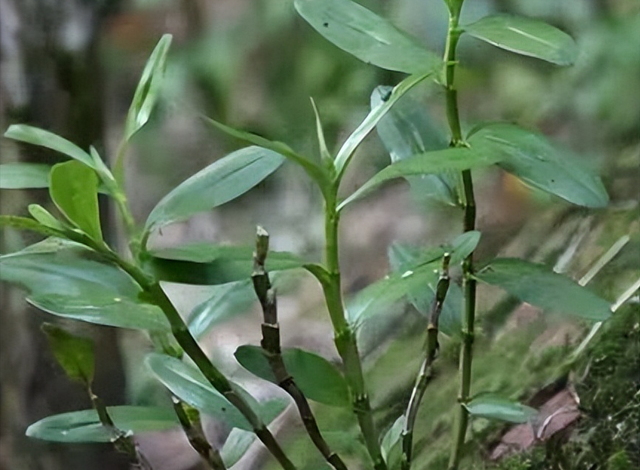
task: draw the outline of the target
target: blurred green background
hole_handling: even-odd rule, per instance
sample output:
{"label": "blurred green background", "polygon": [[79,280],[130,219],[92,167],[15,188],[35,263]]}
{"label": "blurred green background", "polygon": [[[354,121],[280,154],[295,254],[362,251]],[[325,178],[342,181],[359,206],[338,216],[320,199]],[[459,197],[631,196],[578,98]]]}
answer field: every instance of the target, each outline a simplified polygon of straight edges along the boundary
{"label": "blurred green background", "polygon": [[[162,33],[174,34],[162,100],[148,125],[137,136],[129,152],[128,189],[136,218],[141,221],[164,194],[196,171],[243,145],[204,125],[199,114],[290,144],[301,153],[318,156],[310,97],[318,104],[330,148],[336,148],[367,113],[370,93],[379,84],[394,85],[402,76],[363,64],[325,41],[297,16],[290,0],[28,0],[0,0],[0,131],[17,122],[52,130],[85,148],[92,144],[111,159],[120,138],[124,118],[145,60]],[[463,24],[495,11],[538,17],[572,34],[582,50],[575,66],[562,69],[502,51],[466,37],[460,43],[458,83],[461,112],[466,128],[484,120],[506,120],[537,129],[576,152],[601,172],[611,197],[611,208],[593,213],[567,207],[531,191],[499,172],[483,172],[477,184],[483,257],[505,252],[553,264],[574,245],[563,270],[578,277],[622,235],[630,235],[630,243],[596,282],[595,289],[612,302],[637,275],[640,252],[638,205],[640,186],[640,3],[636,0],[577,0],[573,2],[509,0],[466,0]],[[84,392],[66,380],[47,349],[38,325],[49,317],[26,306],[18,290],[0,286],[0,469],[127,469],[127,462],[105,446],[64,446],[32,441],[23,436],[27,425],[47,415],[90,407]],[[320,197],[301,171],[288,165],[251,193],[218,210],[170,228],[153,242],[164,245],[196,240],[251,243],[257,222],[271,231],[273,247],[318,257],[322,241]],[[410,196],[401,183],[360,204],[343,218],[345,289],[354,292],[387,272],[386,249],[392,240],[436,245],[460,230],[460,213]],[[493,341],[492,331],[502,331],[509,315],[496,308],[499,293],[488,292],[480,299],[484,312],[499,312],[482,323],[489,363],[497,357],[507,362],[501,373],[479,360],[477,380],[499,385],[514,397],[531,392],[551,379],[559,358],[545,362],[545,357],[562,356],[563,339],[547,354],[545,348],[528,349],[537,337],[528,328],[523,337],[508,333],[518,347]],[[410,316],[396,324],[373,325],[361,340],[371,345],[371,380],[382,426],[388,426],[399,413],[416,366],[410,347],[422,341],[411,330],[417,320]],[[96,339],[99,363],[96,389],[108,404],[153,400],[141,371],[132,363],[147,346],[143,338],[100,327],[81,326],[79,331]],[[441,54],[446,27],[446,11],[441,0],[372,0],[359,2],[406,29]],[[309,301],[285,289],[294,303],[290,330],[299,330],[292,340],[332,355],[330,333],[314,340],[309,322],[324,318],[316,286],[303,281],[299,288]],[[359,152],[344,184],[350,192],[389,161],[374,134]],[[0,139],[0,161],[57,162],[60,157],[50,152]],[[0,213],[25,214],[28,201],[47,204],[47,192],[1,192]],[[441,90],[424,86],[414,93],[424,101],[436,122],[445,125]],[[446,403],[429,427],[437,439],[416,442],[421,449],[448,436]],[[3,230],[0,241],[3,253],[14,251],[35,239]],[[435,450],[427,459],[425,450],[416,468],[440,468]],[[451,344],[449,361],[443,374],[452,382],[456,351]],[[164,468],[188,468],[198,460],[187,459]],[[327,413],[327,422],[346,418]],[[574,325],[572,340],[585,326]],[[440,406],[436,395],[427,407]],[[391,332],[403,341],[388,341]],[[452,393],[440,385],[441,396]]]}

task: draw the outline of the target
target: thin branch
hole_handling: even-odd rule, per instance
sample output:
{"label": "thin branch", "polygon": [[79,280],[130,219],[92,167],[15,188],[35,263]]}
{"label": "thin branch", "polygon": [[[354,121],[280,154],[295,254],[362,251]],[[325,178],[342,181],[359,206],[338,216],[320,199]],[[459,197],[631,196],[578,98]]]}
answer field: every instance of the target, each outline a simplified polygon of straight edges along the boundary
{"label": "thin branch", "polygon": [[412,461],[413,433],[418,410],[427,387],[434,375],[433,366],[439,348],[438,341],[438,328],[439,318],[448,290],[450,282],[449,271],[450,253],[445,253],[443,260],[441,273],[437,284],[436,291],[431,305],[424,358],[405,413],[405,424],[402,433],[402,461],[401,466],[402,470],[410,470]]}
{"label": "thin branch", "polygon": [[288,373],[281,354],[280,333],[277,315],[276,293],[270,282],[269,276],[265,268],[265,261],[268,253],[269,235],[262,227],[258,227],[257,232],[256,250],[254,254],[254,266],[252,276],[255,291],[259,299],[263,312],[262,335],[261,346],[268,360],[270,366],[279,386],[292,397],[297,407],[304,426],[312,441],[329,464],[337,470],[348,470],[342,459],[336,453],[332,452],[329,446],[322,436],[313,413],[305,396],[295,382],[293,377]]}

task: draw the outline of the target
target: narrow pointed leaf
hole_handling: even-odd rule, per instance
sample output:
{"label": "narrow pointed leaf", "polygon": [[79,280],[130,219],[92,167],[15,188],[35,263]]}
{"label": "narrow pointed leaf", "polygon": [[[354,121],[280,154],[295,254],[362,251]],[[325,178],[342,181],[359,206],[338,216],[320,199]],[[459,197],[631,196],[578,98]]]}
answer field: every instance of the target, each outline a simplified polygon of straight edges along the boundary
{"label": "narrow pointed leaf", "polygon": [[319,33],[336,46],[363,61],[384,69],[410,73],[418,73],[432,71],[440,67],[440,59],[433,53],[420,45],[418,41],[386,20],[351,0],[295,0],[294,5],[300,15]]}
{"label": "narrow pointed leaf", "polygon": [[[190,405],[209,415],[222,420],[230,426],[247,431],[252,431],[251,425],[237,409],[221,394],[210,384],[198,369],[175,358],[161,354],[153,353],[146,356],[145,362],[157,378],[175,395]],[[232,383],[233,388],[242,396],[267,424],[280,414],[286,406],[286,401],[278,399],[258,403],[245,391],[240,387]]]}
{"label": "narrow pointed leaf", "polygon": [[64,232],[67,228],[57,219],[45,209],[41,206],[37,204],[30,204],[28,207],[28,211],[33,218],[42,225],[50,228],[60,232]]}
{"label": "narrow pointed leaf", "polygon": [[468,411],[473,416],[514,423],[526,423],[537,413],[535,409],[507,399],[491,394],[482,394],[472,399],[470,402],[463,405]]}
{"label": "narrow pointed leaf", "polygon": [[[349,391],[345,380],[337,368],[325,359],[313,353],[297,348],[284,348],[282,352],[282,357],[288,372],[294,379],[300,389],[308,399],[332,406],[343,407],[350,407]],[[277,384],[263,349],[257,346],[245,345],[239,347],[235,353],[235,357],[242,366],[259,377]]]}
{"label": "narrow pointed leaf", "polygon": [[321,158],[329,161],[332,159],[327,147],[323,128],[318,109],[314,100],[310,98],[315,117],[316,123],[316,128],[317,136],[320,152]]}
{"label": "narrow pointed leaf", "polygon": [[89,387],[93,380],[95,363],[94,356],[94,344],[92,340],[82,337],[73,335],[62,328],[49,323],[44,323],[41,328],[47,336],[50,346],[57,361],[61,366],[69,378],[80,382]]}
{"label": "narrow pointed leaf", "polygon": [[125,140],[129,140],[134,134],[146,124],[157,101],[164,73],[167,55],[172,41],[172,36],[169,34],[164,34],[158,43],[149,58],[142,73],[142,75],[135,92],[125,123]]}
{"label": "narrow pointed leaf", "polygon": [[[222,284],[250,279],[253,266],[252,256],[254,248],[247,246],[216,245],[208,243],[193,243],[172,248],[150,251],[151,257],[145,261],[145,267],[155,275],[158,279],[171,282],[201,285],[209,285]],[[302,268],[307,262],[291,252],[269,252],[267,267],[271,272]]]}
{"label": "narrow pointed leaf", "polygon": [[575,61],[578,51],[574,40],[564,32],[544,22],[528,18],[509,15],[493,15],[485,17],[474,23],[464,27],[464,31],[468,34],[490,44],[509,51],[547,61],[561,66],[570,65]]}
{"label": "narrow pointed leaf", "polygon": [[49,173],[51,169],[51,165],[31,163],[8,163],[4,164],[0,164],[0,189],[28,189],[47,188],[49,185]]}
{"label": "narrow pointed leaf", "polygon": [[548,311],[578,316],[585,319],[597,321],[602,321],[611,316],[610,303],[565,276],[555,273],[545,266],[518,259],[503,258],[495,260],[476,273],[476,278],[483,282],[500,287],[519,299]]}
{"label": "narrow pointed leaf", "polygon": [[469,141],[471,147],[480,146],[501,156],[500,167],[519,178],[525,183],[578,205],[596,208],[608,205],[608,196],[600,178],[569,152],[551,144],[543,135],[526,130],[510,124],[491,124],[481,128],[470,136]]}
{"label": "narrow pointed leaf", "polygon": [[69,221],[94,240],[102,240],[97,192],[98,188],[98,178],[94,170],[76,161],[70,161],[55,165],[51,171],[51,180],[50,195],[56,205]]}
{"label": "narrow pointed leaf", "polygon": [[[70,443],[111,442],[113,437],[111,432],[102,425],[95,410],[83,410],[51,416],[43,419],[29,426],[26,432],[26,436],[48,441]],[[172,409],[167,408],[132,406],[115,406],[107,408],[109,415],[113,420],[116,427],[126,433],[137,433],[168,430],[180,426]]]}
{"label": "narrow pointed leaf", "polygon": [[489,166],[499,161],[503,156],[496,153],[490,153],[479,146],[475,148],[451,148],[419,154],[392,164],[388,166],[379,172],[339,205],[337,210],[341,210],[347,205],[369,194],[379,186],[387,181],[398,178],[415,175],[441,173],[448,170],[460,171],[470,169],[474,169]]}
{"label": "narrow pointed leaf", "polygon": [[389,468],[393,469],[397,467],[400,461],[402,449],[401,448],[401,444],[402,432],[406,422],[406,417],[402,414],[388,430],[383,437],[381,444],[381,452],[383,457]]}
{"label": "narrow pointed leaf", "polygon": [[251,144],[271,150],[280,154],[303,168],[310,178],[318,184],[320,188],[324,190],[329,184],[328,176],[323,168],[314,162],[303,156],[297,153],[286,144],[278,141],[272,141],[261,136],[233,128],[217,121],[207,117],[202,117],[206,122],[227,134]]}
{"label": "narrow pointed leaf", "polygon": [[26,125],[11,125],[5,133],[5,137],[15,140],[47,148],[63,154],[84,164],[96,170],[93,160],[89,154],[73,143],[55,134],[45,130]]}
{"label": "narrow pointed leaf", "polygon": [[283,156],[268,149],[252,146],[237,151],[217,161],[194,175],[182,183],[162,199],[149,215],[146,224],[146,231],[185,219],[197,213],[209,210],[227,202],[245,193],[255,186],[280,167],[284,161]]}
{"label": "narrow pointed leaf", "polygon": [[[378,135],[390,155],[392,163],[408,158],[414,155],[431,151],[444,149],[448,147],[448,142],[442,131],[438,129],[426,110],[424,105],[411,97],[407,92],[379,122],[376,127]],[[416,196],[429,198],[446,204],[457,205],[456,188],[456,174],[450,171],[437,174],[428,174],[416,176],[410,176],[406,178]],[[371,109],[377,107],[388,97],[393,87],[385,86],[377,86],[371,96]]]}
{"label": "narrow pointed leaf", "polygon": [[7,227],[13,228],[19,230],[26,230],[38,233],[45,236],[52,237],[58,237],[63,236],[61,232],[48,226],[46,226],[35,220],[29,218],[14,216],[0,215],[0,228]]}
{"label": "narrow pointed leaf", "polygon": [[0,280],[21,285],[29,291],[27,301],[39,308],[55,315],[88,322],[119,327],[155,330],[169,330],[169,325],[159,308],[139,301],[140,288],[123,272],[114,266],[104,263],[91,251],[71,243],[53,239],[49,239],[16,253],[0,256]]}
{"label": "narrow pointed leaf", "polygon": [[430,73],[418,75],[411,75],[394,87],[390,95],[377,106],[373,108],[354,132],[349,136],[340,149],[336,156],[334,164],[338,175],[342,174],[356,150],[378,123],[392,108],[395,103],[406,93],[412,88],[426,78],[432,74]]}

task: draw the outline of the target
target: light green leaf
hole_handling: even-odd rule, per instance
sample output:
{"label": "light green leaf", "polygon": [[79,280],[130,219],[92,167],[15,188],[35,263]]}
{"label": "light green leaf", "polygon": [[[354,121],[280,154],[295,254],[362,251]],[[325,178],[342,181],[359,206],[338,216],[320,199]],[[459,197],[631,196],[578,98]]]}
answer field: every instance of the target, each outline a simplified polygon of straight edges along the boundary
{"label": "light green leaf", "polygon": [[294,5],[300,15],[319,33],[336,46],[363,61],[384,69],[410,73],[422,73],[439,69],[441,61],[435,54],[420,45],[417,40],[369,10],[350,0],[295,0]]}
{"label": "light green leaf", "polygon": [[94,343],[90,339],[73,335],[66,331],[62,328],[49,323],[43,323],[41,327],[43,331],[47,336],[51,348],[56,359],[70,379],[83,383],[86,387],[90,386],[93,380],[95,363],[94,358]]}
{"label": "light green leaf", "polygon": [[[444,149],[448,147],[448,142],[442,131],[438,129],[426,110],[425,105],[412,98],[410,93],[406,93],[379,122],[376,127],[378,135],[390,155],[392,163],[408,158],[414,155],[431,151]],[[457,205],[456,187],[457,175],[453,172],[446,172],[438,174],[428,174],[416,176],[410,176],[406,178],[417,197],[424,197],[451,205]],[[380,105],[390,94],[393,87],[385,86],[377,86],[371,96],[371,110]]]}
{"label": "light green leaf", "polygon": [[387,431],[384,436],[381,443],[381,452],[384,459],[390,469],[396,468],[400,462],[402,450],[402,434],[406,421],[406,417],[402,414]]}
{"label": "light green leaf", "polygon": [[481,128],[471,135],[468,140],[472,148],[479,147],[502,157],[499,166],[506,171],[513,174],[529,185],[558,196],[574,204],[593,208],[604,207],[608,204],[608,196],[600,178],[568,151],[552,145],[543,135],[526,130],[510,124],[491,124]]}
{"label": "light green leaf", "polygon": [[377,106],[373,108],[358,127],[346,140],[336,156],[334,164],[338,175],[342,175],[353,155],[362,142],[376,126],[381,119],[390,111],[395,103],[406,93],[412,88],[426,78],[432,74],[430,73],[418,75],[411,75],[394,87],[390,95]]}
{"label": "light green leaf", "polygon": [[463,405],[469,412],[473,416],[514,423],[527,423],[537,412],[535,409],[492,394],[481,394],[471,400],[470,402]]}
{"label": "light green leaf", "polygon": [[15,216],[0,215],[0,227],[8,227],[20,230],[26,230],[35,232],[45,236],[58,237],[63,236],[62,233],[48,226],[43,225],[38,221],[23,217]]}
{"label": "light green leaf", "polygon": [[602,321],[611,316],[610,303],[566,277],[552,271],[545,266],[518,259],[503,258],[494,260],[487,266],[478,271],[475,276],[480,281],[500,287],[521,300],[546,310],[566,314],[575,315],[588,320]]}
{"label": "light green leaf", "polygon": [[414,175],[441,173],[450,170],[461,171],[489,166],[499,161],[504,156],[488,152],[483,148],[479,146],[475,148],[451,148],[419,154],[392,164],[386,167],[369,180],[354,193],[338,205],[338,210],[342,210],[347,205],[367,195],[383,183],[393,179]]}
{"label": "light green leaf", "polygon": [[[247,431],[252,431],[251,425],[237,409],[221,394],[210,384],[198,369],[175,358],[161,354],[153,353],[146,356],[145,362],[157,378],[175,395],[190,405],[205,413],[222,420],[230,426]],[[286,402],[280,399],[270,400],[259,404],[250,395],[237,385],[232,383],[233,388],[248,402],[253,410],[257,412],[265,423],[271,422],[275,417],[279,415],[286,406]]]}
{"label": "light green leaf", "polygon": [[79,147],[67,140],[55,134],[45,130],[26,125],[11,125],[5,133],[5,137],[16,140],[44,147],[56,151],[74,159],[96,170],[93,160],[90,155]]}
{"label": "light green leaf", "polygon": [[[217,245],[206,243],[193,243],[172,248],[150,251],[151,258],[145,261],[145,267],[155,275],[158,279],[170,282],[201,285],[209,285],[222,284],[249,279],[253,268],[253,247],[246,246]],[[269,252],[267,263],[268,270],[272,272],[300,268],[307,262],[290,252]]]}
{"label": "light green leaf", "polygon": [[[70,443],[111,442],[113,436],[111,432],[101,424],[96,410],[84,410],[50,416],[31,425],[27,428],[26,435],[33,438],[56,442]],[[126,433],[137,433],[167,430],[179,426],[173,410],[165,408],[132,406],[117,406],[106,408],[116,427]]]}
{"label": "light green leaf", "polygon": [[50,195],[56,205],[69,221],[94,240],[98,241],[102,239],[97,192],[98,186],[98,178],[94,170],[76,161],[70,161],[54,165],[51,171],[51,180]]}
{"label": "light green leaf", "polygon": [[142,73],[142,75],[135,92],[125,123],[125,140],[127,141],[140,129],[147,123],[158,98],[165,69],[167,56],[172,40],[172,35],[164,34],[158,43],[149,58]]}
{"label": "light green leaf", "polygon": [[255,433],[235,428],[232,429],[223,446],[220,452],[224,463],[225,463],[226,467],[230,468],[238,462],[247,451],[256,438]]}
{"label": "light green leaf", "polygon": [[201,338],[214,326],[232,317],[246,312],[256,300],[256,296],[252,284],[248,279],[244,281],[232,282],[213,287],[213,291],[210,297],[204,302],[195,307],[191,312],[188,319],[188,324],[190,332],[197,338]]}
{"label": "light green leaf", "polygon": [[269,140],[261,136],[244,131],[235,129],[210,118],[202,116],[206,122],[225,133],[239,139],[257,146],[271,150],[280,154],[302,167],[310,178],[316,182],[323,192],[329,187],[330,183],[328,174],[323,167],[296,152],[283,142]]}
{"label": "light green leaf", "polygon": [[37,204],[30,204],[28,207],[28,211],[33,218],[42,225],[50,228],[60,232],[64,232],[67,228],[57,219],[44,208]]}
{"label": "light green leaf", "polygon": [[507,15],[493,15],[482,18],[478,21],[463,28],[466,33],[483,41],[498,47],[515,53],[541,59],[559,65],[570,65],[575,61],[578,52],[576,44],[571,37],[562,31],[546,23],[529,18]]}
{"label": "light green leaf", "polygon": [[[284,348],[282,352],[282,357],[288,372],[294,379],[297,385],[307,398],[327,405],[341,407],[349,407],[351,403],[348,387],[345,380],[337,368],[325,359],[313,353],[297,348]],[[263,349],[257,346],[246,345],[238,347],[234,356],[243,367],[259,377],[277,384]]]}
{"label": "light green leaf", "polygon": [[320,152],[321,158],[330,162],[332,159],[331,155],[327,147],[323,128],[318,109],[314,100],[310,98],[315,117],[316,123],[316,130],[317,136]]}
{"label": "light green leaf", "polygon": [[49,185],[49,173],[51,169],[51,165],[30,163],[8,163],[4,164],[0,164],[0,189],[26,189],[47,188]]}
{"label": "light green leaf", "polygon": [[72,243],[53,239],[49,239],[16,253],[0,256],[0,279],[24,286],[30,293],[26,300],[37,307],[56,315],[88,322],[113,326],[154,330],[168,330],[169,326],[160,309],[137,300],[141,290],[125,273],[114,266],[102,262],[94,252]]}
{"label": "light green leaf", "polygon": [[277,153],[263,148],[252,146],[237,151],[215,162],[186,180],[164,197],[151,212],[147,220],[145,229],[147,232],[165,225],[185,219],[199,212],[206,211],[225,203],[245,193],[263,180],[281,166],[284,161],[284,157]]}

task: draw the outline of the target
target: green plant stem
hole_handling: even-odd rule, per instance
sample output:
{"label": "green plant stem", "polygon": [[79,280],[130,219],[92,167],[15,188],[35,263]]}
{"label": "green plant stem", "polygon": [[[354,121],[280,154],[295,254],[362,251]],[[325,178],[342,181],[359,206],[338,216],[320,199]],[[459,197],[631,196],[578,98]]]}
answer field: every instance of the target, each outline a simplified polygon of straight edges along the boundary
{"label": "green plant stem", "polygon": [[425,349],[425,356],[416,380],[405,414],[405,421],[402,433],[402,451],[403,455],[401,463],[402,470],[410,470],[412,462],[413,433],[419,407],[427,387],[434,375],[433,366],[438,350],[438,331],[439,317],[450,285],[449,269],[450,256],[447,252],[444,257],[441,273],[431,307]]}
{"label": "green plant stem", "polygon": [[[451,451],[449,463],[449,470],[458,470],[468,425],[468,412],[464,406],[469,399],[470,393],[476,298],[476,282],[473,276],[474,271],[473,252],[462,263],[463,276],[464,308],[460,365],[460,383],[457,412],[454,431],[454,440]],[[451,147],[461,147],[465,145],[462,135],[458,108],[457,93],[455,86],[456,50],[461,31],[459,27],[459,18],[464,0],[449,1],[449,24],[444,56],[445,68],[444,72],[447,117],[451,133]],[[472,176],[470,170],[464,170],[462,174],[462,192],[461,197],[464,209],[463,227],[465,232],[475,230],[476,210]]]}
{"label": "green plant stem", "polygon": [[339,225],[339,213],[337,209],[337,195],[338,179],[333,189],[325,195],[325,257],[326,271],[323,276],[318,277],[322,285],[327,306],[334,331],[334,340],[338,352],[344,364],[345,375],[352,397],[352,406],[362,432],[367,450],[373,461],[375,470],[387,470],[386,464],[382,456],[378,441],[378,434],[375,427],[369,397],[366,391],[362,366],[357,344],[355,332],[350,324],[346,321],[341,286],[341,277],[339,261],[338,229]]}
{"label": "green plant stem", "polygon": [[258,227],[257,233],[256,250],[254,254],[254,266],[252,274],[254,289],[259,300],[263,311],[262,336],[261,346],[279,386],[293,398],[305,428],[311,440],[329,464],[337,470],[347,470],[346,465],[338,455],[332,451],[320,432],[316,419],[304,394],[286,368],[281,352],[280,331],[278,321],[276,293],[272,286],[268,273],[265,268],[265,262],[268,252],[269,235],[262,227]]}

